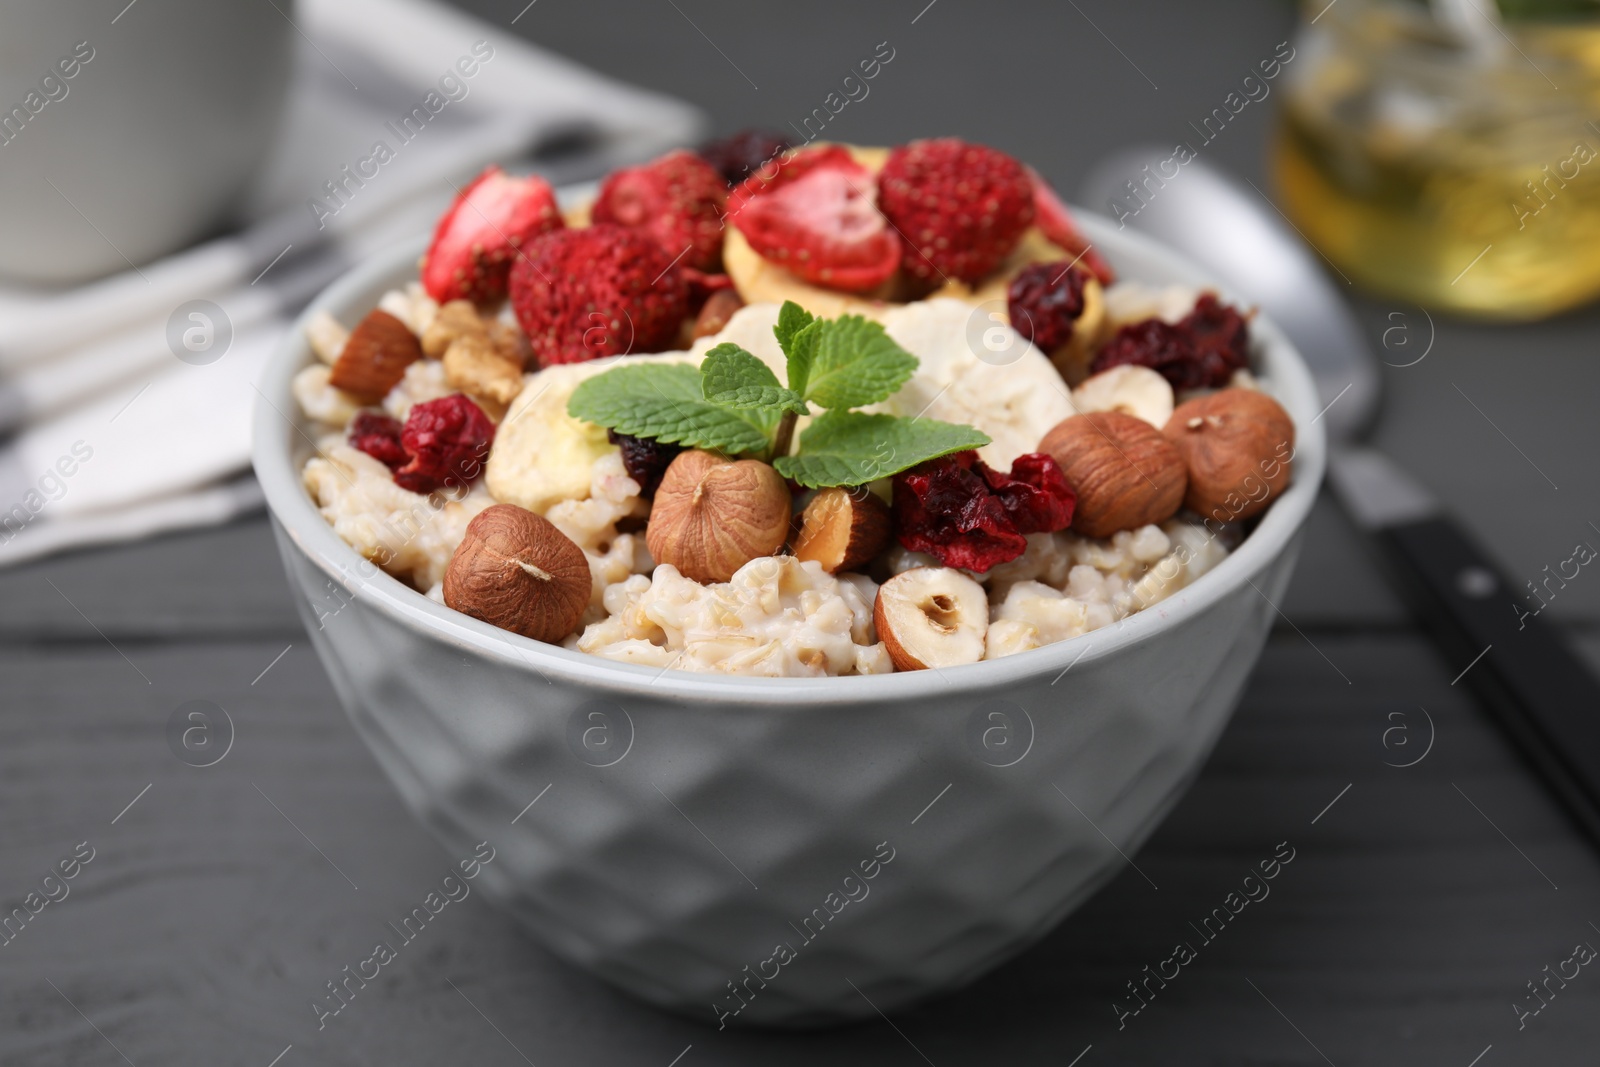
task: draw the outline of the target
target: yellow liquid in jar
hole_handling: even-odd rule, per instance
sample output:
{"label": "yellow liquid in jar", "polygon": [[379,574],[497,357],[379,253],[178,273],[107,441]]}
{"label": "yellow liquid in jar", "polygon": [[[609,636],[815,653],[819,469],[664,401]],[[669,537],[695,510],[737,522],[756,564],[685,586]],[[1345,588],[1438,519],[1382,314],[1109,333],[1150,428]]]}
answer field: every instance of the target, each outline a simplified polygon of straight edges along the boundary
{"label": "yellow liquid in jar", "polygon": [[[1283,210],[1316,248],[1352,280],[1369,289],[1417,304],[1481,317],[1512,320],[1541,318],[1600,297],[1600,131],[1583,119],[1589,102],[1579,95],[1574,108],[1543,106],[1526,119],[1474,123],[1407,136],[1374,124],[1340,123],[1335,92],[1288,99],[1271,150],[1271,167]],[[1588,34],[1566,37],[1569,55],[1577,43],[1593,44]],[[1341,79],[1334,77],[1308,91],[1332,90]]]}

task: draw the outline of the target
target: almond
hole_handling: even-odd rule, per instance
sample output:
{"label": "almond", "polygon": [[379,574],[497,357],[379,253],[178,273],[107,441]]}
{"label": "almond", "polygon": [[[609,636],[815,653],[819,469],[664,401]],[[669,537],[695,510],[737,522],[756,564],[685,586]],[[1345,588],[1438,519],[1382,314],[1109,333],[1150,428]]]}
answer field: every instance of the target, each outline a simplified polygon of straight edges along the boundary
{"label": "almond", "polygon": [[351,333],[332,369],[329,383],[367,404],[377,403],[404,377],[407,366],[424,356],[419,341],[399,319],[385,311],[375,309],[367,314]]}
{"label": "almond", "polygon": [[446,571],[443,584],[444,601],[449,607],[496,626],[543,642],[558,643],[576,630],[591,599],[593,580],[586,554],[547,519],[513,505],[497,504],[474,516]]}
{"label": "almond", "polygon": [[1078,496],[1071,527],[1076,532],[1096,539],[1170,518],[1183,502],[1187,476],[1183,456],[1163,432],[1134,416],[1112,410],[1073,416],[1056,425],[1042,440],[1038,450],[1052,455]]}
{"label": "almond", "polygon": [[794,555],[801,561],[818,561],[829,574],[858,569],[873,559],[888,545],[891,535],[889,506],[864,487],[832,487],[820,490],[804,509],[799,533],[794,542]]}

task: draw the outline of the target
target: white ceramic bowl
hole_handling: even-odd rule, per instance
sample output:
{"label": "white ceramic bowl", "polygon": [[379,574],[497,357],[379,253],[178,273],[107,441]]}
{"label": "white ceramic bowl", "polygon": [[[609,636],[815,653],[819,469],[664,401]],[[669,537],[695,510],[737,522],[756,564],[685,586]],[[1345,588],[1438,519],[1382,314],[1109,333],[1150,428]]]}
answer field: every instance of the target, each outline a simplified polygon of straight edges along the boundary
{"label": "white ceramic bowl", "polygon": [[[307,628],[349,714],[405,802],[458,859],[487,839],[499,853],[478,884],[555,953],[645,1000],[710,1022],[814,1025],[875,1014],[963,984],[1028,946],[1119,871],[1192,781],[1226,723],[1267,636],[1325,467],[1313,382],[1299,357],[1270,321],[1255,319],[1258,367],[1298,424],[1295,480],[1231,557],[1182,592],[1111,627],[1010,658],[947,670],[864,677],[780,680],[722,677],[621,665],[513,635],[442,607],[369,565],[334,534],[303,490],[298,472],[311,447],[290,394],[290,377],[313,358],[297,329],[266,369],[255,416],[254,459]],[[1205,276],[1152,242],[1088,215],[1082,225],[1126,278],[1205,285]],[[310,307],[355,323],[386,289],[413,278],[419,247],[411,245],[363,265],[330,288]]]}

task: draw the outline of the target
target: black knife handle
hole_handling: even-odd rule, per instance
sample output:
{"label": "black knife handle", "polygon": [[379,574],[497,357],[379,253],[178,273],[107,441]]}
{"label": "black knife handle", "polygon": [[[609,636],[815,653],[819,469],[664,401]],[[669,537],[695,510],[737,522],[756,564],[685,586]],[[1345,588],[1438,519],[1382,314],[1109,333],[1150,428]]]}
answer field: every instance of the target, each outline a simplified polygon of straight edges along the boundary
{"label": "black knife handle", "polygon": [[[1552,784],[1584,829],[1600,843],[1600,681],[1571,651],[1555,628],[1534,613],[1542,603],[1559,597],[1565,577],[1547,569],[1536,578],[1540,600],[1525,586],[1515,588],[1455,522],[1437,517],[1380,529],[1376,533],[1414,610],[1437,639],[1455,669],[1465,671],[1456,681],[1470,685],[1544,778]],[[1575,581],[1585,580],[1581,563],[1579,567]]]}

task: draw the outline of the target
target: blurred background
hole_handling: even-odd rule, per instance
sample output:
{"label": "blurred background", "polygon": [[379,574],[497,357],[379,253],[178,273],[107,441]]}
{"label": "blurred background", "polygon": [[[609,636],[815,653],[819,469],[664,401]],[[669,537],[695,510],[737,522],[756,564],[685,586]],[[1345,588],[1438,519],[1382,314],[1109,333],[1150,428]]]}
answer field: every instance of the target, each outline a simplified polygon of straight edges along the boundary
{"label": "blurred background", "polygon": [[[1596,342],[1600,340],[1600,5],[1578,0],[1231,0],[806,2],[493,0],[101,1],[64,6],[7,1],[0,11],[0,701],[9,713],[0,727],[0,903],[11,908],[67,842],[90,836],[101,852],[63,916],[0,953],[0,1061],[18,1064],[388,1062],[749,1063],[864,1062],[1173,1063],[1590,1063],[1600,1034],[1600,980],[1574,981],[1536,1026],[1507,1008],[1579,939],[1600,940],[1600,874],[1592,848],[1453,679],[1463,665],[1435,652],[1333,502],[1319,503],[1279,628],[1230,733],[1192,794],[1139,857],[1162,891],[1129,872],[1023,959],[955,998],[896,1019],[917,1047],[883,1024],[800,1038],[731,1037],[654,1014],[559,966],[479,902],[335,1036],[316,1032],[303,995],[338,968],[331,942],[437,867],[437,847],[407,819],[343,719],[290,600],[246,462],[253,375],[306,300],[373,250],[425,230],[459,184],[494,159],[576,183],[665,150],[752,127],[874,145],[947,134],[993,145],[1033,164],[1082,209],[1118,217],[1118,203],[1071,196],[1106,154],[1133,143],[1179,148],[1255,184],[1265,207],[1316,250],[1381,362],[1382,403],[1371,439],[1434,491],[1521,587],[1600,536]],[[1107,1006],[1181,922],[1206,912],[1260,852],[1286,837],[1304,846],[1294,882],[1137,1029],[1121,1035]],[[172,758],[162,730],[173,707],[199,696],[223,705],[256,741],[204,775]],[[1600,580],[1565,584],[1546,612],[1588,662],[1600,666]],[[307,874],[320,861],[261,797],[291,797],[317,842],[366,873],[356,902]],[[1432,758],[1399,770],[1390,728],[1425,706]],[[859,60],[891,54],[865,96],[837,105]]]}

